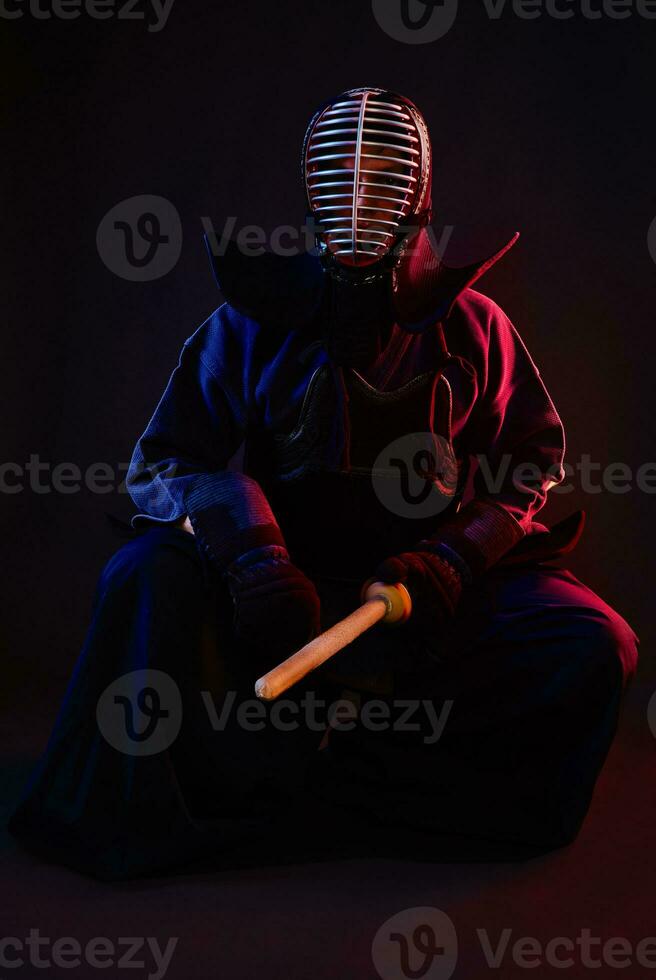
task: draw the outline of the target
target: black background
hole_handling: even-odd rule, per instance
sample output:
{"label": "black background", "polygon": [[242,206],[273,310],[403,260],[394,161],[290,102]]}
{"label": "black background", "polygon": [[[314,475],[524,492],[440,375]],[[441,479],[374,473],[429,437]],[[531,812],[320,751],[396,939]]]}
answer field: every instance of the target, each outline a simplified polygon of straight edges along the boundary
{"label": "black background", "polygon": [[[502,305],[526,341],[565,423],[571,464],[587,453],[601,465],[621,460],[633,469],[654,458],[653,310],[656,298],[656,267],[647,247],[647,232],[656,212],[653,110],[655,20],[516,18],[509,9],[497,20],[488,19],[482,5],[466,0],[450,33],[432,44],[411,46],[392,40],[379,27],[366,0],[261,2],[177,0],[164,30],[150,33],[144,21],[0,19],[3,74],[4,316],[2,374],[3,459],[23,465],[32,453],[49,462],[125,464],[174,366],[182,342],[220,302],[204,252],[200,217],[207,214],[219,227],[228,215],[267,228],[301,222],[305,211],[298,160],[305,125],[316,106],[345,88],[369,83],[396,89],[415,101],[428,119],[434,144],[436,228],[455,226],[447,260],[465,263],[492,251],[517,228],[523,236],[517,248],[478,286]],[[103,514],[130,515],[129,497],[119,494],[38,494],[28,489],[2,496],[3,586],[2,639],[16,685],[39,683],[55,688],[70,671],[84,633],[96,578],[104,561],[119,544]],[[586,494],[579,488],[553,499],[543,516],[549,522],[580,506],[588,510],[589,529],[570,566],[624,615],[643,638],[643,671],[650,660],[653,496],[641,492]],[[98,223],[114,204],[139,194],[161,194],[178,208],[185,233],[181,259],[167,276],[145,284],[126,281],[106,269],[95,246]]]}

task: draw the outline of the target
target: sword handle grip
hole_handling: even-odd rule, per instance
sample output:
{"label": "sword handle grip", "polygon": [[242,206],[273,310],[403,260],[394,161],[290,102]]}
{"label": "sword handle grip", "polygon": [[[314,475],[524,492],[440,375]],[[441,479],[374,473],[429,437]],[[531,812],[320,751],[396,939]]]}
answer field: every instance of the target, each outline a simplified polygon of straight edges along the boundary
{"label": "sword handle grip", "polygon": [[361,601],[365,602],[374,598],[380,598],[386,603],[387,611],[381,621],[389,625],[399,625],[408,620],[412,611],[412,599],[406,586],[401,583],[392,584],[380,582],[372,578],[364,583],[361,593]]}

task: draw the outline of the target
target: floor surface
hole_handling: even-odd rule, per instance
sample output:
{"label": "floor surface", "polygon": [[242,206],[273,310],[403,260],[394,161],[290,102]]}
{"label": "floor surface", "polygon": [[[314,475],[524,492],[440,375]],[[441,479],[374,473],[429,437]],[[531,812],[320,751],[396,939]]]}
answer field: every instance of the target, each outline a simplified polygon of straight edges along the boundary
{"label": "floor surface", "polygon": [[[656,855],[654,825],[656,740],[647,723],[647,706],[654,687],[639,679],[628,692],[619,733],[598,784],[588,819],[578,840],[569,848],[522,863],[428,863],[385,860],[349,860],[239,871],[185,874],[118,885],[103,884],[40,862],[20,850],[5,832],[0,853],[1,936],[24,941],[33,929],[49,940],[40,947],[43,966],[35,964],[34,947],[0,946],[0,978],[63,977],[86,980],[124,976],[176,980],[369,980],[425,977],[429,980],[534,977],[656,977],[656,947],[639,941],[656,934]],[[17,715],[9,711],[3,723],[2,806],[8,811],[49,730],[56,705],[41,708],[36,698]],[[84,948],[91,939],[104,937],[111,945],[93,947],[76,966],[76,949],[53,943],[69,936]],[[442,951],[434,953],[430,929],[414,931],[420,925],[433,925]],[[496,953],[500,958],[496,968],[486,961]],[[131,952],[126,937],[135,937],[136,947]],[[597,966],[603,945],[607,959]],[[169,963],[157,959],[168,949]],[[561,936],[566,942],[546,947]],[[16,956],[25,962],[10,966]]]}

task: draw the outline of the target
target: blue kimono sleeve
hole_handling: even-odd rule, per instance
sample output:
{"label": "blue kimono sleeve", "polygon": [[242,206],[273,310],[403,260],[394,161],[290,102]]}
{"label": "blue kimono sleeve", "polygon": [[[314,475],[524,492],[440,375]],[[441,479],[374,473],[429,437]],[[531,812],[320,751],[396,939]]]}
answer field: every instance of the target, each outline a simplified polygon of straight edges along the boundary
{"label": "blue kimono sleeve", "polygon": [[149,522],[175,522],[186,515],[185,495],[210,474],[222,472],[243,441],[246,429],[243,354],[240,343],[230,325],[229,317],[223,306],[184,344],[178,364],[146,429],[136,445],[126,479],[127,489],[140,513],[133,518],[133,527]]}

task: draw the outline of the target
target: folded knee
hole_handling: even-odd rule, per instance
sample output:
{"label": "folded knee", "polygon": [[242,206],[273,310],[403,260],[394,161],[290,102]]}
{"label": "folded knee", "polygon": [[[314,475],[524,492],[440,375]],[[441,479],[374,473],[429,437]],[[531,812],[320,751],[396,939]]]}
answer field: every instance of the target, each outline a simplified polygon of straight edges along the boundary
{"label": "folded knee", "polygon": [[605,662],[615,666],[619,663],[624,684],[635,673],[638,656],[638,639],[628,623],[617,613],[609,607],[591,610],[583,619],[581,626],[586,648],[590,653],[592,658],[600,664]]}
{"label": "folded knee", "polygon": [[200,560],[194,538],[178,528],[167,526],[152,529],[130,541],[111,557],[103,570],[100,581],[101,587],[117,587],[136,580],[167,581],[185,576],[201,577]]}

